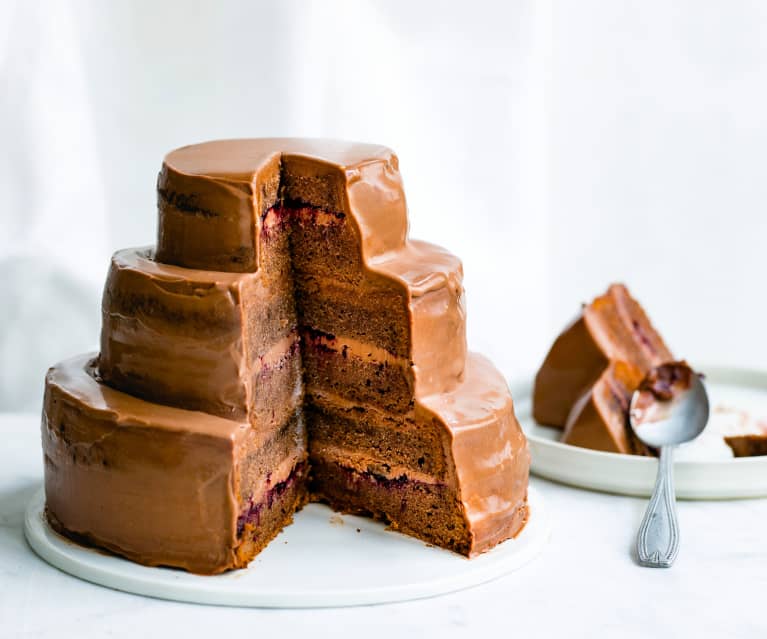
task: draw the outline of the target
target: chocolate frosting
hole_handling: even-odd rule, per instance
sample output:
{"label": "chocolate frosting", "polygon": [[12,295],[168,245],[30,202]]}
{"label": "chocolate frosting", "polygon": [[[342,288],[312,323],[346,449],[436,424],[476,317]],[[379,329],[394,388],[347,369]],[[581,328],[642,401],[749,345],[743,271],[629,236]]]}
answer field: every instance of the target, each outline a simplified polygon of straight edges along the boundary
{"label": "chocolate frosting", "polygon": [[250,434],[249,423],[224,419],[207,414],[150,403],[115,390],[96,381],[95,354],[85,354],[60,363],[47,373],[42,425],[47,509],[51,520],[75,534],[142,563],[153,565],[170,564],[198,573],[216,572],[233,563],[237,513],[237,490],[234,463],[238,448]]}
{"label": "chocolate frosting", "polygon": [[[104,326],[99,367],[108,382],[120,385],[118,369],[129,376],[132,369],[152,372],[154,388],[187,389],[221,408],[214,411],[231,419],[148,403],[97,383],[92,364],[82,358],[65,363],[49,372],[43,427],[49,512],[69,531],[84,535],[144,563],[169,562],[199,572],[211,572],[231,563],[236,507],[235,463],[237,447],[243,445],[245,381],[252,373],[244,355],[242,301],[263,274],[260,251],[262,233],[268,233],[267,213],[279,202],[305,204],[346,217],[359,239],[362,281],[397,288],[408,302],[410,345],[408,356],[414,377],[415,422],[437,424],[448,434],[455,481],[473,538],[471,554],[479,553],[520,530],[527,516],[526,500],[529,453],[504,379],[484,357],[467,355],[461,261],[439,247],[407,239],[407,209],[396,156],[385,147],[316,140],[269,139],[220,141],[184,147],[167,155],[158,179],[159,230],[157,248],[124,250],[115,255],[104,294]],[[120,510],[139,518],[142,507],[151,512],[154,493],[166,481],[175,515],[137,531]],[[60,407],[83,412],[82,430],[72,436],[56,432]],[[71,456],[73,450],[104,437],[115,443],[106,466],[93,454]],[[114,497],[111,523],[102,521],[99,508]],[[199,500],[183,504],[183,485],[195,487]],[[225,518],[227,527],[212,534],[210,521]],[[174,548],[152,546],[153,540],[174,539]],[[196,369],[190,380],[180,379],[194,358]],[[184,322],[168,322],[169,311],[181,313]],[[94,499],[72,500],[69,494],[96,495]],[[152,444],[151,454],[141,443],[142,432]],[[123,445],[121,434],[134,433]]]}
{"label": "chocolate frosting", "polygon": [[177,266],[162,264],[153,259],[153,249],[148,248],[119,250],[113,257],[103,296],[101,348],[99,371],[105,381],[116,386],[131,382],[130,391],[157,402],[204,410],[226,417],[244,418],[248,404],[249,378],[252,374],[245,352],[243,336],[242,300],[255,286],[256,275],[185,269]]}
{"label": "chocolate frosting", "polygon": [[451,392],[433,394],[419,400],[416,418],[427,415],[448,429],[459,493],[472,531],[472,555],[477,554],[505,539],[527,515],[526,500],[530,459],[527,443],[515,416],[512,399],[505,380],[488,359],[475,353],[469,353],[463,381]]}

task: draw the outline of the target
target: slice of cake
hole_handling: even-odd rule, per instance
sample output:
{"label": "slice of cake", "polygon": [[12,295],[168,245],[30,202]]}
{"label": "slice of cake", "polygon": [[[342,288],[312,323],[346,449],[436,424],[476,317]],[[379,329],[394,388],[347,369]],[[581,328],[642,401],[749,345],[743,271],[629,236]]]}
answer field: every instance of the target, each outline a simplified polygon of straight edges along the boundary
{"label": "slice of cake", "polygon": [[56,365],[47,376],[43,428],[48,518],[58,531],[144,563],[214,573],[246,565],[309,499],[321,500],[340,510],[368,514],[426,541],[472,557],[517,534],[526,523],[529,455],[505,381],[488,360],[467,352],[461,262],[442,248],[407,239],[407,211],[395,154],[383,147],[328,141],[274,139],[221,141],[181,148],[166,156],[158,182],[159,229],[157,247],[123,250],[114,255],[104,292],[101,353]]}
{"label": "slice of cake", "polygon": [[631,432],[628,421],[628,410],[631,396],[650,369],[673,359],[671,353],[639,304],[622,284],[612,284],[606,293],[583,307],[581,314],[555,341],[536,376],[533,398],[533,415],[539,423],[564,429],[562,441],[573,445],[610,452],[645,455],[650,453]]}
{"label": "slice of cake", "polygon": [[536,376],[533,397],[533,417],[541,424],[563,428],[576,401],[600,378],[612,361],[626,362],[637,368],[644,376],[652,367],[673,359],[671,353],[639,304],[623,284],[612,284],[606,293],[584,306],[579,317],[556,339]]}

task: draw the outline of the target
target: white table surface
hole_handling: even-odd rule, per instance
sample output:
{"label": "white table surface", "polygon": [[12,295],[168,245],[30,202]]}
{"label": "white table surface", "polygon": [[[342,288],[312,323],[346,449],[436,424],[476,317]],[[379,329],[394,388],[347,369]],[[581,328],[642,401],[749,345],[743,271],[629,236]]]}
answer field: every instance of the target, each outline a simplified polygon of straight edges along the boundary
{"label": "white table surface", "polygon": [[533,478],[532,482],[545,497],[552,521],[552,537],[542,556],[516,573],[482,586],[433,599],[369,607],[317,610],[272,610],[220,608],[162,601],[118,592],[75,579],[42,562],[28,547],[21,532],[26,504],[41,484],[42,468],[37,415],[0,415],[0,638],[41,637],[64,639],[71,637],[218,637],[263,637],[326,636],[388,637],[475,636],[495,631],[510,639],[525,637],[767,637],[767,499],[726,502],[680,502],[679,513],[682,536],[679,558],[671,570],[644,569],[634,565],[630,552],[646,501],[582,491]]}

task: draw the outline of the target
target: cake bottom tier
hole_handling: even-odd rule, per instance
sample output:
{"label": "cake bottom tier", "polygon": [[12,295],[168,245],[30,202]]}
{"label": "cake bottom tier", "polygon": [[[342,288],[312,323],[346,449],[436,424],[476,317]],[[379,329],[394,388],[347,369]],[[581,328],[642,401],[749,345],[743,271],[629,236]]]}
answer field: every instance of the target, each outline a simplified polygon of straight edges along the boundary
{"label": "cake bottom tier", "polygon": [[269,433],[258,433],[250,424],[146,402],[103,385],[96,376],[94,355],[84,355],[61,363],[47,372],[42,429],[47,517],[53,528],[73,539],[103,548],[145,565],[175,567],[202,574],[212,574],[246,565],[292,518],[293,512],[307,501],[306,431],[300,407],[281,426]]}
{"label": "cake bottom tier", "polygon": [[298,512],[309,500],[307,481],[307,464],[300,463],[287,481],[278,485],[276,492],[257,504],[246,505],[238,517],[237,542],[233,545],[231,554],[222,561],[210,566],[192,562],[180,557],[175,558],[163,548],[163,544],[158,544],[156,554],[124,546],[120,542],[102,534],[89,532],[77,533],[60,521],[50,508],[46,508],[45,515],[51,527],[60,534],[82,545],[100,548],[145,565],[175,567],[202,574],[216,574],[227,570],[246,567],[286,526],[292,523],[294,513]]}
{"label": "cake bottom tier", "polygon": [[516,419],[505,380],[485,358],[470,354],[462,381],[451,391],[416,399],[413,413],[384,419],[374,409],[356,410],[316,397],[308,397],[309,432],[304,421],[304,408],[299,406],[281,426],[263,431],[248,423],[146,402],[102,384],[97,376],[94,355],[84,355],[62,363],[48,371],[42,423],[47,513],[52,526],[73,539],[95,545],[144,564],[176,567],[205,575],[245,566],[287,524],[308,499],[323,500],[336,509],[371,515],[408,534],[471,557],[519,533],[527,519],[528,446]]}

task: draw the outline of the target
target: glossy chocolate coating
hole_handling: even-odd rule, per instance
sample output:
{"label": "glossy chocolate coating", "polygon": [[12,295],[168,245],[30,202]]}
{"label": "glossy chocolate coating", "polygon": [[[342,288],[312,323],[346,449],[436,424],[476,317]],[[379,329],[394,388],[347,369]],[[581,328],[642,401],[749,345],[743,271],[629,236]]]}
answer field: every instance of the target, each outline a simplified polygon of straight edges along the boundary
{"label": "glossy chocolate coating", "polygon": [[[461,261],[439,247],[407,239],[407,209],[395,154],[383,147],[331,141],[270,139],[212,142],[179,149],[166,156],[158,181],[159,228],[157,249],[128,250],[116,254],[104,297],[105,320],[100,364],[108,381],[119,387],[130,383],[131,371],[151,370],[167,395],[151,399],[171,403],[174,390],[199,388],[204,410],[230,418],[153,404],[102,385],[85,359],[58,365],[49,373],[43,427],[49,514],[58,526],[144,563],[175,565],[200,572],[213,572],[235,566],[232,548],[237,506],[236,469],[241,444],[254,436],[247,417],[247,378],[254,372],[243,347],[243,299],[251,299],[264,272],[262,243],[269,231],[269,213],[278,202],[303,203],[351,223],[360,243],[359,267],[365,282],[376,282],[398,291],[407,300],[409,345],[407,357],[414,381],[414,418],[417,424],[444,429],[451,446],[445,452],[452,469],[450,476],[471,531],[470,555],[478,553],[520,531],[527,517],[526,501],[529,453],[504,379],[485,358],[467,353]],[[174,538],[173,545],[188,546],[189,552],[179,559],[168,545],[147,543],[149,529],[132,527],[129,517],[157,502],[157,493],[140,475],[145,465],[139,461],[141,432],[152,442],[152,460],[173,460],[181,443],[190,447],[184,464],[173,466],[168,480],[194,488],[202,485],[213,468],[222,473],[215,490],[196,490],[196,500],[173,499],[169,519],[217,531],[207,538],[212,546],[196,547],[197,530],[185,534],[181,525],[151,531],[156,539]],[[109,466],[90,454],[69,462],[70,454],[99,437],[121,433],[126,425],[136,434],[136,445],[113,447]],[[73,439],[56,436],[58,405],[72,405],[68,421],[81,425]],[[206,451],[196,443],[200,437],[214,442],[219,452],[205,464]],[[193,358],[199,362],[199,381],[183,379]],[[152,300],[140,314],[136,304],[120,305],[132,296]],[[100,521],[99,514],[109,502],[110,523]],[[191,327],[189,317],[204,318],[197,330]],[[133,393],[149,392],[150,385],[130,387]],[[76,418],[77,411],[98,417],[91,420]],[[183,310],[175,323],[170,309]],[[82,496],[76,507],[71,502],[73,493]],[[200,513],[217,513],[198,522]],[[123,512],[120,501],[130,498]]]}

